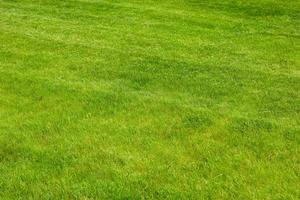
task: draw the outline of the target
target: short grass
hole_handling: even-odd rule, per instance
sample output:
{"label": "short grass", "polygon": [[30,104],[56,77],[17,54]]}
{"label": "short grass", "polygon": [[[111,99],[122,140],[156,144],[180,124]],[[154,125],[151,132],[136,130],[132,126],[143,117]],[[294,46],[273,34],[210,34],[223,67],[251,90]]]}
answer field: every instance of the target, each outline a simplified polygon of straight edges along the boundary
{"label": "short grass", "polygon": [[296,0],[116,0],[0,0],[0,199],[284,199],[300,199],[300,2]]}

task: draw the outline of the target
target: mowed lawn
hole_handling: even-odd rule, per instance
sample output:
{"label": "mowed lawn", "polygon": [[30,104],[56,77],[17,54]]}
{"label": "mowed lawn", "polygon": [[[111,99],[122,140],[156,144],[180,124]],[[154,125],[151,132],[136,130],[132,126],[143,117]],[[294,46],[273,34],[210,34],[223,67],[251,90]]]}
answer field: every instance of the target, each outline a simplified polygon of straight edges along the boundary
{"label": "mowed lawn", "polygon": [[0,199],[281,199],[300,199],[300,0],[104,0],[0,0]]}

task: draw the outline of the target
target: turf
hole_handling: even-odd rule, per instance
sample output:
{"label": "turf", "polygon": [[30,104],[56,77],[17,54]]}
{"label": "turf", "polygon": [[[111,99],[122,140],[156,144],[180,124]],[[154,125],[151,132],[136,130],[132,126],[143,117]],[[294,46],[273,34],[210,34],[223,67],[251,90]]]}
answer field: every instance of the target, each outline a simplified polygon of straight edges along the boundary
{"label": "turf", "polygon": [[162,0],[0,0],[0,199],[285,199],[300,199],[300,2],[296,0]]}

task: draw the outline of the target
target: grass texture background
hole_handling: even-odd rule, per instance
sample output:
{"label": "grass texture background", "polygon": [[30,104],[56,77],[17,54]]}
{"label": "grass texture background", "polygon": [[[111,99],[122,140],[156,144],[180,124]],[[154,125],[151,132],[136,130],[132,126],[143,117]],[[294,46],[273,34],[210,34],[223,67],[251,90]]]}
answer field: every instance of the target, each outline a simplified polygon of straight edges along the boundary
{"label": "grass texture background", "polygon": [[293,0],[143,0],[0,0],[0,199],[7,199],[285,199],[300,199],[300,38],[300,1]]}

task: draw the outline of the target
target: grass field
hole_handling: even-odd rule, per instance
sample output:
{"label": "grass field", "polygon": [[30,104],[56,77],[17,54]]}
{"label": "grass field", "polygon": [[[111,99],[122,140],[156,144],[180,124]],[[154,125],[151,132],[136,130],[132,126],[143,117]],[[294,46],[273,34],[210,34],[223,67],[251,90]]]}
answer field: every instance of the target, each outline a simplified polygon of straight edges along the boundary
{"label": "grass field", "polygon": [[294,0],[124,0],[0,0],[0,199],[281,199],[300,199],[300,0]]}

